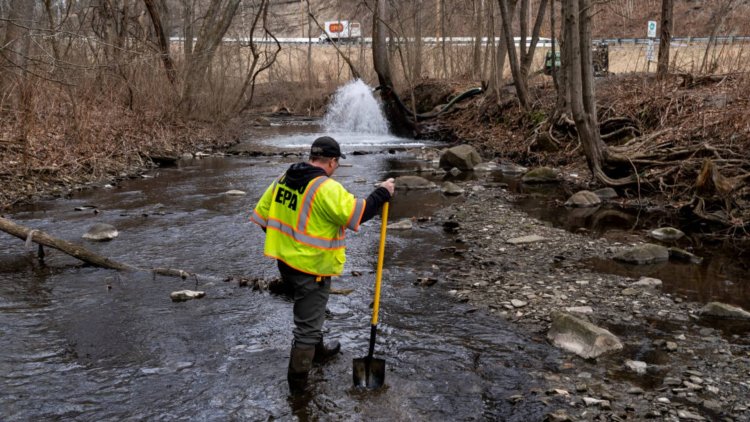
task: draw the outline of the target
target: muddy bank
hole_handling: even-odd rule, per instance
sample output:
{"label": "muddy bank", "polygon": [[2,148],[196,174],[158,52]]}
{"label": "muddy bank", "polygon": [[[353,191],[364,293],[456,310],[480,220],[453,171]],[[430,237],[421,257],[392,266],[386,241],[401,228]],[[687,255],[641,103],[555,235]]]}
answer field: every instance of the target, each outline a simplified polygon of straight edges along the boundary
{"label": "muddy bank", "polygon": [[[635,278],[593,272],[586,261],[595,258],[611,262],[615,254],[645,240],[623,243],[568,232],[532,218],[512,206],[514,195],[502,185],[485,181],[459,182],[468,194],[465,202],[457,202],[438,212],[435,224],[443,227],[457,248],[444,251],[463,255],[464,260],[450,260],[432,275],[458,302],[468,302],[515,323],[541,342],[546,342],[554,311],[570,312],[618,335],[624,346],[622,351],[592,359],[583,359],[569,353],[541,375],[550,382],[546,396],[564,396],[568,405],[553,420],[628,420],[747,420],[750,416],[750,324],[708,320],[699,314],[703,305],[663,291],[661,287]],[[515,397],[508,400],[535,400],[539,397]]]}
{"label": "muddy bank", "polygon": [[[645,200],[671,208],[711,224],[710,231],[728,236],[747,237],[750,218],[750,162],[744,153],[750,146],[750,127],[746,122],[747,99],[741,93],[746,91],[747,81],[735,75],[709,76],[674,75],[666,81],[657,81],[650,74],[610,75],[596,80],[597,111],[601,137],[612,156],[628,157],[620,162],[615,157],[603,164],[609,178],[626,178],[637,168],[638,182],[616,187],[621,197],[640,202]],[[576,189],[604,187],[598,181],[592,180],[573,121],[568,118],[555,118],[555,91],[549,77],[541,76],[533,80],[530,91],[535,103],[530,111],[520,110],[513,90],[507,87],[499,99],[486,95],[477,96],[460,102],[436,118],[420,122],[422,137],[453,143],[468,143],[479,149],[483,156],[507,159],[529,167],[542,165],[566,169],[579,174]],[[426,80],[416,88],[416,104],[423,109],[440,107],[469,88],[477,87],[479,83]]]}
{"label": "muddy bank", "polygon": [[248,130],[249,123],[240,119],[221,124],[193,121],[166,120],[159,116],[146,116],[123,112],[117,113],[103,109],[95,112],[99,117],[88,122],[86,128],[80,128],[84,133],[72,133],[68,127],[70,123],[61,121],[60,116],[49,116],[44,123],[34,127],[24,136],[20,135],[17,123],[11,120],[0,122],[0,126],[6,134],[8,141],[0,141],[0,154],[3,158],[0,164],[0,211],[13,205],[33,202],[42,198],[66,196],[72,191],[111,184],[126,178],[137,177],[147,170],[162,165],[173,165],[177,159],[208,154],[225,148],[237,142],[240,133]]}

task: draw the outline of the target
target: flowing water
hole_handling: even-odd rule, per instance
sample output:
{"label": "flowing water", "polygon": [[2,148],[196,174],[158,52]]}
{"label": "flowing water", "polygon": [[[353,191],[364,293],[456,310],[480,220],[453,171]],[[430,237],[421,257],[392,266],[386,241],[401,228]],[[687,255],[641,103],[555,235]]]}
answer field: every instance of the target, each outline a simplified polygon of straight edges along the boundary
{"label": "flowing water", "polygon": [[[560,353],[537,339],[526,338],[503,320],[456,301],[446,293],[450,286],[418,287],[413,281],[458,257],[440,251],[450,241],[430,226],[388,233],[377,355],[386,359],[386,388],[372,392],[352,388],[351,360],[366,354],[380,219],[374,219],[347,237],[348,259],[344,275],[334,280],[334,288],[354,290],[350,295],[331,295],[326,337],[341,341],[344,353],[326,367],[315,368],[311,374],[313,393],[301,401],[288,398],[285,378],[292,328],[291,303],[285,298],[223,280],[229,276],[266,279],[277,277],[275,264],[262,256],[263,233],[246,219],[266,186],[322,133],[337,137],[348,156],[335,177],[354,193],[365,197],[377,182],[388,177],[412,173],[424,165],[403,151],[424,144],[391,136],[384,130],[379,109],[363,84],[356,83],[338,94],[355,103],[335,101],[322,128],[316,122],[284,121],[248,134],[239,149],[263,146],[275,156],[218,158],[181,161],[176,167],[156,170],[146,178],[120,182],[113,188],[78,192],[69,199],[46,201],[14,210],[8,217],[21,224],[84,245],[97,253],[141,267],[174,267],[201,274],[186,280],[94,268],[48,248],[44,265],[17,239],[0,233],[0,420],[502,420],[539,421],[563,399],[535,396],[547,386],[539,374],[562,367]],[[747,274],[735,248],[721,253],[688,236],[681,245],[703,254],[707,259],[700,267],[671,263],[652,268],[625,268],[632,276],[651,275],[664,279],[666,289],[699,301],[717,298],[747,304]],[[600,214],[563,211],[551,203],[563,198],[561,192],[522,186],[514,179],[496,178],[520,194],[517,205],[536,217],[573,231],[583,230],[628,242],[640,239],[647,228],[667,223],[628,213]],[[391,219],[429,216],[449,200],[432,191],[394,197]],[[95,222],[111,223],[120,230],[120,237],[107,243],[88,243],[79,237]],[[205,290],[204,298],[177,304],[168,299],[170,292],[182,289]],[[351,109],[376,121],[332,116]],[[244,197],[222,195],[231,188],[248,192]],[[518,393],[526,398],[516,403],[507,400]],[[618,271],[610,264],[602,271]]]}
{"label": "flowing water", "polygon": [[[303,401],[288,398],[285,376],[292,330],[291,304],[283,297],[247,288],[223,279],[229,276],[270,279],[276,276],[275,264],[262,256],[263,232],[248,221],[249,212],[269,183],[299,156],[282,153],[273,157],[184,160],[175,168],[159,169],[148,178],[120,182],[113,188],[77,192],[72,198],[39,202],[6,215],[18,223],[78,243],[109,258],[139,266],[180,268],[200,275],[183,280],[140,273],[123,273],[87,266],[64,254],[48,249],[44,265],[16,238],[0,234],[0,420],[518,420],[541,420],[555,400],[528,399],[512,405],[507,399],[517,393],[529,397],[546,386],[537,374],[556,365],[560,357],[555,349],[521,335],[501,319],[456,302],[439,285],[427,289],[413,282],[445,261],[458,258],[440,251],[447,241],[438,230],[427,228],[388,233],[380,325],[376,355],[387,359],[386,387],[373,392],[352,388],[351,360],[366,354],[380,219],[374,219],[347,237],[348,259],[344,275],[334,280],[334,288],[354,290],[350,295],[331,295],[326,337],[341,341],[344,352],[333,362],[312,372],[313,393]],[[376,182],[399,173],[400,150],[417,144],[382,133],[368,135],[343,126],[333,132],[349,155],[335,177],[359,197],[369,194]],[[247,136],[246,144],[263,143],[282,152],[299,151],[323,131],[314,124],[278,126]],[[394,197],[392,219],[430,214],[445,201],[437,194],[425,194],[416,201]],[[121,235],[111,242],[91,243],[79,237],[98,221],[117,226]],[[172,303],[169,292],[182,289],[205,290],[204,299]],[[231,188],[248,192],[244,197],[222,195]]]}

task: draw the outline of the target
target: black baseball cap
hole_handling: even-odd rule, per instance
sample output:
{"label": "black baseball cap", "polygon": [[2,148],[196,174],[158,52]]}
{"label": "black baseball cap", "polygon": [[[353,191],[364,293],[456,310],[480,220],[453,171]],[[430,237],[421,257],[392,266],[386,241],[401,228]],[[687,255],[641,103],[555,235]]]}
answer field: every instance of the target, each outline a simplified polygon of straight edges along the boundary
{"label": "black baseball cap", "polygon": [[339,144],[336,140],[331,137],[327,136],[323,136],[316,139],[313,143],[311,147],[311,151],[310,155],[319,157],[346,158],[345,154],[342,153]]}

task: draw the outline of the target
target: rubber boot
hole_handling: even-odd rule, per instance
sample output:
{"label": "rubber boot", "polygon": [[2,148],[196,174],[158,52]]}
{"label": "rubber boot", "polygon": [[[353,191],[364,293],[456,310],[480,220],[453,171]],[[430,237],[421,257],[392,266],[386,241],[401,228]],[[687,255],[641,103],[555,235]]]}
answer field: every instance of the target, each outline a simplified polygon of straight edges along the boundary
{"label": "rubber boot", "polygon": [[322,339],[318,344],[315,345],[315,353],[313,361],[318,364],[323,364],[329,361],[339,353],[341,349],[340,343],[338,341],[334,341],[327,346]]}
{"label": "rubber boot", "polygon": [[311,345],[296,344],[292,346],[287,377],[291,395],[298,395],[304,392],[307,386],[308,376],[312,366],[312,362],[315,355],[315,346]]}

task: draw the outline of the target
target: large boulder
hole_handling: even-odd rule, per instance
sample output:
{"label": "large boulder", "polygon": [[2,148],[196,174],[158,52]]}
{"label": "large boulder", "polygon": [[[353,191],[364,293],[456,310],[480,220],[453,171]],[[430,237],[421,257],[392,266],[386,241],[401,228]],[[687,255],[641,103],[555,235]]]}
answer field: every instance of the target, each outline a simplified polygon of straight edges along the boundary
{"label": "large boulder", "polygon": [[553,169],[546,167],[539,167],[531,170],[522,176],[522,182],[531,184],[534,183],[555,183],[560,181],[560,176],[558,172]]}
{"label": "large boulder", "polygon": [[608,200],[613,199],[618,197],[617,193],[614,189],[610,187],[605,187],[607,188],[602,188],[595,191],[593,193],[597,195],[600,199],[604,200]]}
{"label": "large boulder", "polygon": [[82,235],[82,238],[89,240],[98,241],[104,241],[111,240],[117,237],[119,234],[118,230],[114,226],[107,224],[101,223],[97,223],[90,227],[88,231]]}
{"label": "large boulder", "polygon": [[661,241],[670,242],[678,240],[684,236],[683,232],[675,228],[669,227],[661,227],[648,232],[651,237]]}
{"label": "large boulder", "polygon": [[674,247],[668,248],[670,257],[671,259],[681,261],[688,262],[699,265],[703,262],[703,258],[696,256],[696,255],[682,249]]}
{"label": "large boulder", "polygon": [[498,163],[491,161],[487,162],[483,162],[476,165],[473,170],[476,172],[491,172],[500,170],[501,167]]}
{"label": "large boulder", "polygon": [[594,207],[600,205],[602,201],[595,193],[585,190],[574,193],[565,203],[565,206],[574,207]]}
{"label": "large boulder", "polygon": [[619,339],[609,331],[584,320],[563,312],[553,312],[552,317],[552,324],[547,336],[553,345],[573,353],[585,359],[595,358],[603,354],[622,350],[623,345]]}
{"label": "large boulder", "polygon": [[710,302],[703,307],[700,312],[701,316],[706,316],[729,319],[733,319],[750,320],[750,312],[738,307],[718,302]]}
{"label": "large boulder", "polygon": [[455,167],[461,170],[473,170],[476,165],[482,162],[481,156],[479,154],[471,145],[459,145],[446,150],[440,155],[439,166],[444,169],[451,169]]}
{"label": "large boulder", "polygon": [[400,176],[395,179],[395,185],[396,189],[414,190],[418,190],[435,189],[437,186],[432,182],[424,178],[417,176]]}
{"label": "large boulder", "polygon": [[528,168],[519,165],[511,162],[503,161],[498,164],[500,172],[507,174],[519,174],[528,172]]}
{"label": "large boulder", "polygon": [[464,189],[453,183],[448,181],[447,181],[441,186],[441,191],[443,194],[451,196],[460,195],[464,193]]}
{"label": "large boulder", "polygon": [[668,261],[669,257],[669,250],[665,247],[653,244],[645,244],[621,251],[613,257],[616,260],[627,263],[642,265]]}

